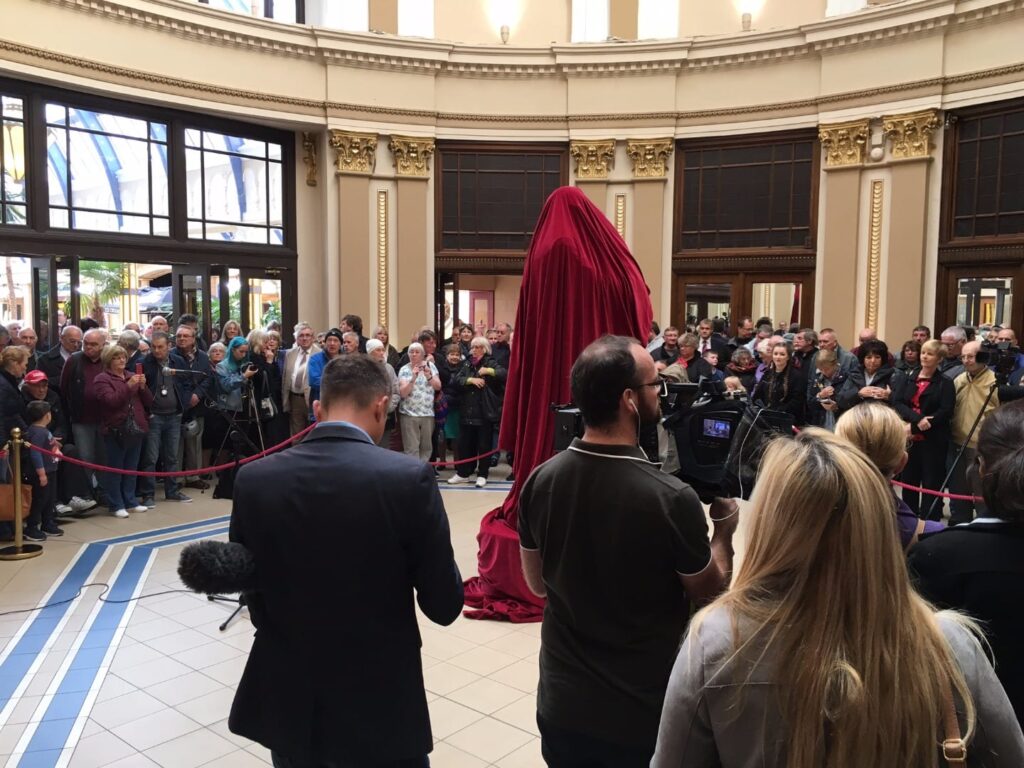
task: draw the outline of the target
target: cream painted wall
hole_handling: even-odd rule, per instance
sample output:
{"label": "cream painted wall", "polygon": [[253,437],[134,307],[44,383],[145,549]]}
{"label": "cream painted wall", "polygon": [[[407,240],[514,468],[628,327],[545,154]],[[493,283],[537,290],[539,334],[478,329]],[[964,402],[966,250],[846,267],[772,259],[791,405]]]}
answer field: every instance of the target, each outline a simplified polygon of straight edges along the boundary
{"label": "cream painted wall", "polygon": [[541,47],[556,43],[564,43],[569,41],[571,0],[435,0],[435,35],[437,39],[472,44],[501,45],[500,30],[502,23],[507,22],[510,28],[509,46]]}
{"label": "cream painted wall", "polygon": [[514,326],[515,322],[522,277],[518,275],[474,275],[462,274],[458,279],[460,291],[493,291],[495,299],[494,313],[495,323],[505,322]]}

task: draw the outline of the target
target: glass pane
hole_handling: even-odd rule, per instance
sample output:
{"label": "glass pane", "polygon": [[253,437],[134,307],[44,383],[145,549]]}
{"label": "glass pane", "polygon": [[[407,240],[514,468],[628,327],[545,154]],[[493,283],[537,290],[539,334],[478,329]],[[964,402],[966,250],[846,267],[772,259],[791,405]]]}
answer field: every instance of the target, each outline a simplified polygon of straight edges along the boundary
{"label": "glass pane", "polygon": [[4,95],[0,97],[0,110],[4,115],[9,116],[13,113],[17,113],[20,117],[23,109],[23,102],[21,98],[17,97]]}
{"label": "glass pane", "polygon": [[[98,209],[108,211],[145,214],[150,212],[148,142],[71,130],[72,207]],[[163,185],[166,198],[166,178]]]}
{"label": "glass pane", "polygon": [[27,222],[27,209],[25,205],[21,204],[7,204],[3,209],[3,223],[13,225],[25,225]]}
{"label": "glass pane", "polygon": [[15,121],[7,119],[0,123],[0,159],[2,159],[2,178],[0,178],[0,199],[8,201],[25,201],[25,187],[26,165],[24,125],[21,121]]}
{"label": "glass pane", "polygon": [[800,283],[755,283],[752,287],[752,310],[751,314],[757,318],[767,317],[772,319],[774,328],[788,328],[791,324],[800,324]]}
{"label": "glass pane", "polygon": [[74,210],[73,228],[77,230],[90,230],[108,232],[119,232],[150,235],[150,220],[148,216],[140,215],[132,215],[113,212],[105,212]]}
{"label": "glass pane", "polygon": [[268,155],[269,159],[274,160],[281,160],[282,156],[282,150],[280,144],[272,143],[268,143]]}
{"label": "glass pane", "polygon": [[71,127],[113,135],[144,139],[148,137],[149,130],[147,121],[139,119],[75,108],[69,108],[70,122]]}
{"label": "glass pane", "polygon": [[152,214],[168,216],[168,206],[169,186],[167,174],[167,147],[157,144],[150,144],[150,170],[152,181]]}
{"label": "glass pane", "polygon": [[685,325],[694,326],[702,319],[707,318],[721,318],[731,323],[731,285],[727,283],[721,284],[708,284],[693,283],[685,285]]}
{"label": "glass pane", "polygon": [[211,132],[203,131],[203,148],[224,151],[255,157],[265,158],[267,154],[267,146],[265,142]]}
{"label": "glass pane", "polygon": [[62,105],[48,103],[45,108],[46,123],[56,125],[67,125],[67,108]]}
{"label": "glass pane", "polygon": [[203,153],[204,171],[203,189],[205,200],[204,219],[235,222],[242,220],[242,207],[245,201],[245,184],[241,158],[211,153]]}
{"label": "glass pane", "polygon": [[269,172],[269,224],[280,226],[283,222],[283,195],[282,166],[277,163],[270,163],[268,168]]}
{"label": "glass pane", "polygon": [[48,175],[49,203],[66,206],[69,202],[68,184],[69,178],[66,150],[67,130],[52,127],[47,129],[47,153]]}
{"label": "glass pane", "polygon": [[242,215],[242,221],[264,224],[268,223],[267,172],[267,162],[247,159],[241,162],[242,170],[243,187],[239,195],[238,207]]}
{"label": "glass pane", "polygon": [[33,326],[37,335],[37,348],[45,349],[49,339],[50,295],[50,269],[46,268],[33,268]]}
{"label": "glass pane", "polygon": [[189,147],[194,147],[198,148],[202,146],[201,141],[201,132],[195,129],[185,129],[185,145]]}
{"label": "glass pane", "polygon": [[53,228],[63,228],[65,229],[69,227],[69,214],[67,209],[57,208],[50,208],[50,226]]}
{"label": "glass pane", "polygon": [[206,227],[206,240],[221,240],[229,242],[242,242],[268,244],[268,229],[264,227],[240,226],[242,225],[209,223]]}
{"label": "glass pane", "polygon": [[281,322],[281,281],[277,279],[249,278],[249,312],[250,324],[254,327],[266,328],[269,323],[274,321]]}
{"label": "glass pane", "polygon": [[199,218],[202,214],[202,188],[203,184],[202,173],[202,158],[200,150],[192,149],[185,149],[186,169],[187,213],[188,218]]}
{"label": "glass pane", "polygon": [[167,126],[159,123],[150,123],[150,137],[152,140],[165,143],[167,140]]}
{"label": "glass pane", "polygon": [[958,279],[957,324],[975,326],[986,324],[1007,325],[1012,317],[1013,278],[991,278],[984,277]]}
{"label": "glass pane", "polygon": [[153,235],[158,236],[169,236],[170,233],[169,228],[169,219],[156,217],[152,219]]}

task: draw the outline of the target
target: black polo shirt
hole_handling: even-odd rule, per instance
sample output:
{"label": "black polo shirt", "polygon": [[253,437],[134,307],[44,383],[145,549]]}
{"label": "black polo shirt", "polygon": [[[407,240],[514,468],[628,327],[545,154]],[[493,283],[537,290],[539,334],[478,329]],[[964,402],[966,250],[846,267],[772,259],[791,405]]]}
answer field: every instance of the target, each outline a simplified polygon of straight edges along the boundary
{"label": "black polo shirt", "polygon": [[592,444],[576,439],[568,449],[537,468],[527,480],[520,495],[519,532],[522,548],[540,551],[547,597],[542,629],[538,713],[554,725],[617,744],[654,747],[666,686],[689,616],[689,604],[678,575],[695,575],[709,566],[711,558],[705,514],[695,491],[676,478],[662,473],[637,447]]}

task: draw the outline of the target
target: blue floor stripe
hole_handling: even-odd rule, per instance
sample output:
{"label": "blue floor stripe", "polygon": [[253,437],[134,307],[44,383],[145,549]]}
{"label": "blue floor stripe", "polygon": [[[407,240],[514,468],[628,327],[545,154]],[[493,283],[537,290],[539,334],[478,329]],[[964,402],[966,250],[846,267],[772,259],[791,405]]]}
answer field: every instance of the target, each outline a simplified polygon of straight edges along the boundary
{"label": "blue floor stripe", "polygon": [[107,545],[112,545],[132,542],[153,537],[201,527],[208,525],[224,523],[230,521],[230,515],[226,516],[216,517],[184,524],[178,525],[131,534],[115,538],[105,539],[94,543],[101,543]]}
{"label": "blue floor stripe", "polygon": [[[104,602],[85,636],[88,642],[79,647],[54,697],[50,702],[26,749],[20,765],[47,768],[55,765],[98,675],[108,647],[112,645],[116,631],[130,603]],[[109,593],[107,600],[125,600],[132,597],[154,553],[150,548],[135,548],[129,554]]]}
{"label": "blue floor stripe", "polygon": [[160,548],[197,540],[227,533],[229,531],[228,527],[221,527],[170,539],[165,539],[140,545],[139,548],[152,549]]}
{"label": "blue floor stripe", "polygon": [[0,666],[0,709],[6,706],[36,658],[42,651],[47,639],[71,607],[70,601],[59,606],[51,604],[73,599],[100,560],[107,548],[97,544],[88,544],[49,599],[49,605],[38,612],[27,630],[18,641],[11,653]]}

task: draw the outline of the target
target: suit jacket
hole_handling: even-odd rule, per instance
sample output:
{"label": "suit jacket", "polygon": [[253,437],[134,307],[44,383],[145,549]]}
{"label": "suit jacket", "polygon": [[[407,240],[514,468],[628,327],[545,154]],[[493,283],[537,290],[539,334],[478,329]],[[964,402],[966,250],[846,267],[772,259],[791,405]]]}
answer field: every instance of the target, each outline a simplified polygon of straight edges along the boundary
{"label": "suit jacket", "polygon": [[[718,354],[718,363],[717,368],[724,371],[726,364],[731,360],[731,352],[729,348],[727,340],[716,335],[712,334],[708,341],[712,350]],[[697,354],[702,356],[703,340],[698,338]]]}
{"label": "suit jacket", "polygon": [[[296,345],[284,352],[284,364],[282,373],[281,392],[282,411],[290,413],[290,399],[291,385],[294,374],[295,366],[302,348]],[[307,364],[307,372],[303,374],[301,383],[308,410],[310,389],[307,376],[309,359],[315,354],[321,351],[319,346],[313,343],[308,351]]]}
{"label": "suit jacket", "polygon": [[45,373],[48,378],[50,388],[59,391],[61,375],[64,367],[65,361],[61,353],[62,348],[59,343],[38,357],[37,368]]}
{"label": "suit jacket", "polygon": [[257,589],[246,597],[257,633],[230,713],[229,728],[299,763],[378,764],[428,754],[432,740],[422,674],[419,632],[413,598],[431,621],[447,625],[455,620],[463,607],[462,579],[453,557],[447,516],[431,468],[416,459],[377,447],[360,430],[342,423],[321,423],[297,446],[240,468],[235,481],[229,540],[244,544],[255,555]]}
{"label": "suit jacket", "polygon": [[[903,420],[911,424],[913,434],[922,434],[927,441],[943,441],[951,439],[951,422],[955,407],[956,398],[954,382],[936,370],[920,398],[920,415],[914,411],[911,402],[916,393],[919,371],[907,378],[901,389],[899,396],[894,403],[895,408]],[[931,429],[921,433],[917,425],[923,416],[932,416]]]}

